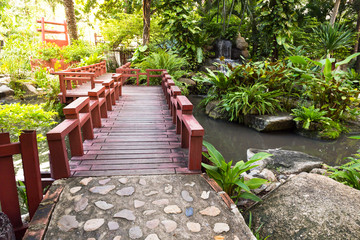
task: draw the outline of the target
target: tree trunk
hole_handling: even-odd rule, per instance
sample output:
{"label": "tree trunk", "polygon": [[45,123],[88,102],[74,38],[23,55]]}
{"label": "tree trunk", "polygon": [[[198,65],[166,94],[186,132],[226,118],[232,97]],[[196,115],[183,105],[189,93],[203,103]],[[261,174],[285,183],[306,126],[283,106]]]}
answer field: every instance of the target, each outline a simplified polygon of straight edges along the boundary
{"label": "tree trunk", "polygon": [[339,6],[341,2],[341,0],[336,0],[332,13],[330,20],[330,24],[333,25],[334,25],[336,17],[338,12]]}
{"label": "tree trunk", "polygon": [[151,0],[143,0],[143,45],[147,45],[149,43],[150,37],[150,25],[151,7]]}
{"label": "tree trunk", "polygon": [[68,28],[69,35],[71,40],[71,42],[78,39],[77,29],[76,22],[73,0],[63,0],[63,5],[64,3],[66,17]]}

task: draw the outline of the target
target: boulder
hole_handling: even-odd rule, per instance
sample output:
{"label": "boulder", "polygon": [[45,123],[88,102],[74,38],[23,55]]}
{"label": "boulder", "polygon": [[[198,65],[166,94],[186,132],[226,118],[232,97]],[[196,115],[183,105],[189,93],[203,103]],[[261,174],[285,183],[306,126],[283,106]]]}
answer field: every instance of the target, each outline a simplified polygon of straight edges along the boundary
{"label": "boulder", "polygon": [[244,58],[249,58],[250,56],[249,51],[247,50],[243,50],[242,49],[241,54]]}
{"label": "boulder", "polygon": [[247,158],[249,159],[255,154],[259,152],[266,152],[272,154],[273,156],[267,158],[261,161],[254,163],[259,166],[253,169],[261,171],[265,168],[275,170],[281,174],[291,174],[303,172],[309,172],[315,168],[321,168],[323,161],[319,158],[301,152],[295,151],[284,150],[278,149],[270,149],[266,150],[254,149],[247,149]]}
{"label": "boulder", "polygon": [[179,78],[178,81],[181,82],[188,84],[186,85],[195,86],[196,84],[197,83],[193,80],[189,78]]}
{"label": "boulder", "polygon": [[5,213],[1,212],[0,213],[0,239],[13,240],[17,239],[15,237],[15,235],[13,229],[13,228],[9,219]]}
{"label": "boulder", "polygon": [[333,180],[325,176],[307,173],[302,173],[290,179],[275,190],[263,201],[256,204],[247,211],[246,216],[250,211],[252,214],[252,224],[253,229],[259,229],[260,236],[263,238],[270,235],[270,239],[294,240],[315,239],[359,239],[360,233],[360,197],[360,191],[347,186]]}
{"label": "boulder", "polygon": [[231,58],[234,59],[240,59],[241,55],[242,55],[241,53],[242,51],[240,49],[236,48],[232,48],[231,53]]}
{"label": "boulder", "polygon": [[293,120],[294,117],[288,114],[282,114],[277,116],[271,115],[249,115],[245,116],[244,122],[247,126],[251,127],[260,132],[265,132],[280,131],[285,130],[292,129],[295,127],[295,123]]}
{"label": "boulder", "polygon": [[236,39],[236,47],[241,50],[244,50],[248,48],[248,44],[244,38],[240,36],[242,35],[241,34],[239,34]]}
{"label": "boulder", "polygon": [[208,73],[206,72],[208,72],[207,69],[212,70],[210,71],[214,71],[217,70],[216,66],[212,65],[206,65],[208,66],[205,65],[203,66],[201,66],[199,70],[199,71],[204,72]]}
{"label": "boulder", "polygon": [[206,105],[205,112],[208,116],[214,119],[226,119],[226,113],[221,112],[217,107],[217,106],[220,102],[220,100],[213,100]]}
{"label": "boulder", "polygon": [[1,85],[3,86],[0,86],[0,98],[1,98],[14,95],[14,91],[9,87],[5,85]]}

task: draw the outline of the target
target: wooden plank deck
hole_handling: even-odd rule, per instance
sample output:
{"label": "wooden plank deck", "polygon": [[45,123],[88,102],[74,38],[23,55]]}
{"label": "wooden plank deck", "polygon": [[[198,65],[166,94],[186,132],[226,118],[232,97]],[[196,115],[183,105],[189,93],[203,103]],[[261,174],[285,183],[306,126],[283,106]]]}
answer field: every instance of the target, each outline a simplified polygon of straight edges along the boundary
{"label": "wooden plank deck", "polygon": [[109,114],[108,118],[102,120],[102,128],[94,129],[95,139],[84,141],[84,156],[78,157],[72,157],[70,163],[72,176],[103,176],[126,175],[171,174],[180,173],[191,173],[187,168],[188,157],[187,150],[180,148],[180,136],[176,134],[175,126],[172,121],[162,90],[160,86],[146,87],[148,86],[123,86],[123,95]]}

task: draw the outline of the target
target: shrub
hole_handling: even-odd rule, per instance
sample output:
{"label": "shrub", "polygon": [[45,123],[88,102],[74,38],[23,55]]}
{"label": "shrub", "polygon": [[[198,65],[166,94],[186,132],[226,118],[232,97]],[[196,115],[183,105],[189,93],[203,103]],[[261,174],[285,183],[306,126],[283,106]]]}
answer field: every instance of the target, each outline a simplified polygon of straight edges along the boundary
{"label": "shrub", "polygon": [[273,114],[278,111],[282,111],[283,109],[278,98],[284,94],[278,90],[272,91],[268,91],[267,86],[263,84],[257,83],[251,86],[244,86],[238,87],[231,89],[231,92],[224,96],[220,104],[220,108],[224,111],[229,112],[231,117],[230,120],[240,120],[241,115],[254,114],[264,115],[265,114]]}
{"label": "shrub", "polygon": [[[53,111],[45,111],[42,107],[42,105],[34,104],[36,105],[28,104],[24,104],[17,103],[13,104],[5,105],[0,105],[0,125],[2,131],[10,132],[11,138],[16,140],[20,134],[22,130],[34,129],[37,130],[50,127],[55,124],[54,118],[57,114]],[[45,138],[38,130],[38,135],[37,133],[38,140],[44,140]]]}
{"label": "shrub", "polygon": [[324,124],[328,124],[332,120],[329,118],[324,116],[327,114],[327,111],[322,111],[318,108],[313,107],[315,106],[311,106],[308,108],[304,106],[303,106],[292,110],[293,113],[290,115],[295,116],[294,121],[301,123],[303,128],[308,130],[310,128],[310,124],[313,123],[318,123],[322,125]]}
{"label": "shrub", "polygon": [[[156,52],[153,52],[148,56],[144,58],[144,61],[135,66],[139,66],[144,72],[147,69],[166,69],[170,75],[171,75],[174,80],[178,80],[181,77],[187,72],[183,70],[182,69],[188,65],[187,61],[183,58],[179,56],[171,51],[167,51],[160,49]],[[152,85],[160,84],[159,80],[157,78],[157,81],[153,80],[152,81]]]}
{"label": "shrub", "polygon": [[339,167],[338,168],[330,167],[329,168],[328,172],[332,173],[329,177],[344,184],[354,188],[360,190],[360,154],[358,153],[353,155],[355,156],[346,158],[351,161],[347,163],[346,163]]}
{"label": "shrub", "polygon": [[205,168],[208,175],[215,180],[224,191],[237,201],[240,198],[250,199],[256,201],[261,201],[261,199],[255,195],[251,193],[251,189],[255,189],[259,187],[263,184],[267,182],[267,180],[258,178],[253,178],[249,180],[244,180],[244,177],[240,175],[251,169],[257,166],[252,164],[256,162],[264,159],[272,155],[270,154],[261,152],[254,155],[250,160],[246,162],[242,161],[237,162],[233,167],[231,161],[227,163],[221,153],[216,150],[214,146],[204,140],[203,145],[208,149],[208,154],[204,153],[204,156],[210,160],[214,165],[214,166],[203,163],[201,165]]}
{"label": "shrub", "polygon": [[57,45],[54,43],[45,43],[47,44],[43,44],[43,46],[39,47],[37,52],[35,56],[35,58],[40,59],[47,61],[48,61],[51,59],[61,59],[61,48]]}

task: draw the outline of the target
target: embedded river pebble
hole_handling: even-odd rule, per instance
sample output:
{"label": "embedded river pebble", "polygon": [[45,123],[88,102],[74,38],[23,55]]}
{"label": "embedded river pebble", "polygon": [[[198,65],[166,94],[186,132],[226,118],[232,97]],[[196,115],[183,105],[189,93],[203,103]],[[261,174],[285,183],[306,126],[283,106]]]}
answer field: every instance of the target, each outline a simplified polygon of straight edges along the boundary
{"label": "embedded river pebble", "polygon": [[63,181],[64,189],[55,208],[44,239],[103,239],[116,240],[137,239],[154,240],[179,239],[254,239],[251,234],[240,214],[232,212],[226,205],[221,198],[200,175],[160,175],[156,176],[142,176],[110,177],[106,178],[102,177],[72,178]]}

